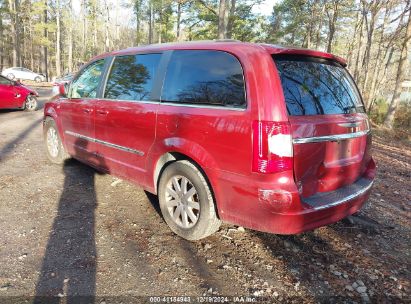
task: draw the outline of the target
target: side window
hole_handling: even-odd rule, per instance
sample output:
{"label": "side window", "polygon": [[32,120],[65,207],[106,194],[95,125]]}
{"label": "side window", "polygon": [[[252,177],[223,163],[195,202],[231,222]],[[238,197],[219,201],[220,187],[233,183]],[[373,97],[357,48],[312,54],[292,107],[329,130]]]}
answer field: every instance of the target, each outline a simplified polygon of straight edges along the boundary
{"label": "side window", "polygon": [[11,81],[4,77],[0,76],[0,84],[5,85],[10,85],[11,83]]}
{"label": "side window", "polygon": [[243,72],[240,62],[234,56],[222,51],[195,50],[183,50],[181,51],[174,51],[169,63],[163,88],[161,100],[165,102],[197,104],[214,105],[220,106],[246,108],[246,102]]}
{"label": "side window", "polygon": [[95,98],[97,94],[97,91],[101,77],[103,72],[104,64],[104,60],[100,60],[91,64],[84,69],[78,77],[74,80],[70,86],[68,97],[72,98]]}
{"label": "side window", "polygon": [[158,67],[161,56],[161,54],[140,54],[136,55],[128,55],[116,57],[112,66],[107,82],[104,95],[104,98],[122,100],[132,100],[136,101],[141,100],[149,100],[155,75]]}

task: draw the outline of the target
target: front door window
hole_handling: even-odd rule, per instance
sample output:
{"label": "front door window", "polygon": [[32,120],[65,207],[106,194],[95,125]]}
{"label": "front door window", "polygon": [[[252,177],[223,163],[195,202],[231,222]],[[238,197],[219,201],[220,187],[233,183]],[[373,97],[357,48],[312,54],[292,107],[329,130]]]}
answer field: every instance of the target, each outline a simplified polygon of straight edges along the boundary
{"label": "front door window", "polygon": [[100,60],[91,64],[83,70],[81,74],[73,81],[70,87],[68,97],[71,98],[96,98],[97,92],[99,85],[101,76],[103,72],[104,66],[104,60]]}

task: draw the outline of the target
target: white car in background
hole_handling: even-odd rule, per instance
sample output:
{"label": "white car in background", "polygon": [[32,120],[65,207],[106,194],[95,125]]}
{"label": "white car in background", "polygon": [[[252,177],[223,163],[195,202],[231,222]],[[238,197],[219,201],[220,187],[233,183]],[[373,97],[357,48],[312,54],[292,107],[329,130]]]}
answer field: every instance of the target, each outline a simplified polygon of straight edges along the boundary
{"label": "white car in background", "polygon": [[11,80],[17,79],[28,80],[33,80],[37,82],[40,82],[45,81],[45,76],[34,72],[28,69],[21,67],[14,67],[3,70],[1,74],[2,75],[10,79]]}

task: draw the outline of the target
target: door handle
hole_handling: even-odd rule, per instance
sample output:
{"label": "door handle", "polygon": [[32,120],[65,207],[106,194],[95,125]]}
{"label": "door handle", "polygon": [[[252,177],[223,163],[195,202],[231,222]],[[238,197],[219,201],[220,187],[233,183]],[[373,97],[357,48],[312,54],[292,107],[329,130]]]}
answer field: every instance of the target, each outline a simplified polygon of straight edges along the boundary
{"label": "door handle", "polygon": [[97,110],[97,112],[96,110],[97,114],[102,115],[106,115],[110,112],[107,110]]}
{"label": "door handle", "polygon": [[84,111],[82,112],[88,113],[86,114],[92,113],[93,110],[88,108],[86,108],[82,110]]}

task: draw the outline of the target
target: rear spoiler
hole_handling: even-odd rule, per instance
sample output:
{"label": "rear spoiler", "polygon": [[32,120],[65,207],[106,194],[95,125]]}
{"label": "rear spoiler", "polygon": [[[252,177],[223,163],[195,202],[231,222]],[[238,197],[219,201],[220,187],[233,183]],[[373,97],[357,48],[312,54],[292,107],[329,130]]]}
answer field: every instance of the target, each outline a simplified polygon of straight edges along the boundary
{"label": "rear spoiler", "polygon": [[328,53],[315,50],[306,49],[300,48],[275,47],[273,47],[269,45],[265,45],[270,48],[269,49],[270,53],[273,55],[301,55],[309,57],[313,57],[325,59],[330,60],[337,62],[343,66],[343,67],[347,67],[347,63],[345,59],[341,57]]}

